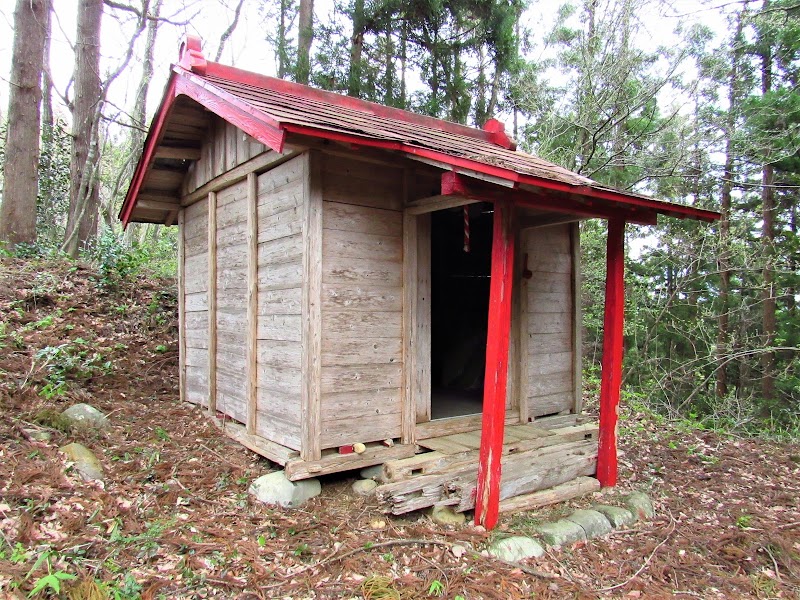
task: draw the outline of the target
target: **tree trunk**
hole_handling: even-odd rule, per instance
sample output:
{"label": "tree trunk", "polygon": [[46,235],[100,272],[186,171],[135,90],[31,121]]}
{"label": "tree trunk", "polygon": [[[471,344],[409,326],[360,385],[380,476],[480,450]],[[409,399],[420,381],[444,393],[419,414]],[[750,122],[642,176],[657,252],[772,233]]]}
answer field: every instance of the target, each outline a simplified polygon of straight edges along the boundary
{"label": "tree trunk", "polygon": [[48,8],[44,24],[45,30],[45,42],[43,55],[42,90],[42,122],[43,128],[49,132],[53,128],[55,120],[53,110],[52,97],[53,83],[50,74],[50,50],[52,23],[52,6],[50,0],[47,0]]}
{"label": "tree trunk", "polygon": [[5,158],[3,167],[4,183],[2,202],[0,206],[0,241],[6,241],[12,246],[19,243],[32,243],[36,241],[36,207],[38,191],[38,169],[40,134],[40,107],[42,92],[40,85],[42,74],[47,33],[46,25],[50,8],[50,0],[17,0],[14,19],[14,37]]}
{"label": "tree trunk", "polygon": [[403,19],[401,27],[400,53],[401,63],[400,96],[400,107],[405,109],[407,106],[407,85],[406,81],[407,69],[407,58],[408,26],[407,21]]}
{"label": "tree trunk", "polygon": [[721,216],[719,228],[720,236],[718,263],[720,275],[718,326],[716,349],[716,394],[720,399],[728,393],[728,382],[726,361],[730,350],[730,281],[731,277],[730,256],[730,217],[734,171],[734,148],[733,139],[738,113],[739,96],[738,92],[740,64],[743,44],[742,36],[744,16],[741,12],[737,20],[736,30],[731,42],[731,66],[729,74],[728,105],[728,112],[726,120],[726,150],[720,201],[721,205]]}
{"label": "tree trunk", "polygon": [[365,19],[364,10],[364,0],[355,0],[353,5],[352,22],[353,30],[351,39],[350,60],[348,79],[348,88],[347,95],[355,97],[360,97],[361,93],[362,63],[362,52],[363,48]]}
{"label": "tree trunk", "polygon": [[296,82],[308,85],[311,71],[310,56],[310,51],[313,40],[313,19],[314,5],[313,0],[300,0],[299,13],[298,52],[296,78]]}
{"label": "tree trunk", "polygon": [[395,106],[395,100],[394,91],[395,83],[395,75],[394,66],[395,52],[394,41],[390,30],[390,26],[387,26],[385,41],[384,70],[384,103],[388,106]]}
{"label": "tree trunk", "polygon": [[[579,84],[577,104],[581,113],[591,112],[592,110],[589,105],[591,94],[591,79],[588,72],[594,68],[597,45],[596,40],[596,15],[598,0],[586,0],[584,8],[586,12],[587,31],[586,56],[585,71]],[[587,127],[579,127],[577,135],[574,156],[567,167],[580,173],[586,169],[586,163],[591,152],[591,139]],[[578,114],[579,122],[587,123],[591,122],[590,116]]]}
{"label": "tree trunk", "polygon": [[214,61],[219,62],[227,42],[235,30],[238,24],[244,0],[239,0],[234,13],[234,17],[231,23],[222,34],[220,37],[219,45],[215,57]]}
{"label": "tree trunk", "polygon": [[475,86],[475,127],[482,127],[488,119],[487,114],[486,101],[485,97],[486,91],[486,64],[484,48],[482,46],[479,50],[478,61],[478,75]]}
{"label": "tree trunk", "polygon": [[101,95],[101,82],[99,69],[100,55],[100,31],[103,9],[103,0],[81,0],[78,5],[74,76],[75,90],[72,115],[73,119],[73,137],[70,170],[71,181],[69,210],[64,251],[75,258],[80,247],[96,235],[99,204],[99,192],[96,179],[97,166],[93,161],[99,161],[98,136]]}
{"label": "tree trunk", "polygon": [[280,4],[279,27],[277,37],[278,44],[277,53],[277,57],[278,69],[277,74],[278,78],[285,78],[288,72],[287,63],[287,48],[286,23],[288,18],[289,0],[280,0]]}
{"label": "tree trunk", "polygon": [[[774,346],[776,327],[776,300],[774,276],[775,197],[774,192],[774,168],[770,163],[770,158],[768,150],[762,168],[762,186],[761,190],[762,210],[762,243],[764,263],[763,271],[762,322],[764,351],[761,356],[762,376],[762,398],[765,404],[768,409],[775,397],[775,353],[770,349]],[[761,87],[762,95],[768,94],[772,87],[772,52],[768,44],[764,44],[761,69]],[[764,0],[763,11],[769,10],[769,0]]]}

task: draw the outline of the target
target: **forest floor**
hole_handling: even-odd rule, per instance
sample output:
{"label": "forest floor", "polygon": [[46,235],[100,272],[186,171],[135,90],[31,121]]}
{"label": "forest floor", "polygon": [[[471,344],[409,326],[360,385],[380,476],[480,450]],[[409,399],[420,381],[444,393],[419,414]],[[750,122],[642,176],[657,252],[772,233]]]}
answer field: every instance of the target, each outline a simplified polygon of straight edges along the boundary
{"label": "forest floor", "polygon": [[[124,280],[79,262],[0,259],[0,474],[0,598],[59,597],[75,599],[223,598],[602,598],[607,597],[800,598],[800,446],[700,431],[627,410],[623,417],[620,488],[605,495],[636,489],[650,493],[658,510],[656,518],[573,547],[549,550],[543,558],[520,565],[501,563],[481,552],[495,536],[529,532],[535,522],[597,501],[597,495],[533,512],[502,517],[497,531],[488,533],[469,524],[454,528],[439,527],[418,513],[401,518],[382,515],[373,499],[353,495],[348,474],[323,479],[323,493],[299,510],[279,510],[259,503],[246,493],[250,481],[275,467],[224,436],[195,409],[178,401],[175,284],[137,276]],[[100,458],[106,474],[104,483],[85,483],[67,464],[58,447],[73,440],[86,445]],[[68,428],[57,415],[75,402],[87,402],[109,415],[111,427],[104,431]],[[43,430],[51,435],[50,441],[35,440]],[[453,544],[475,550],[454,553]]]}

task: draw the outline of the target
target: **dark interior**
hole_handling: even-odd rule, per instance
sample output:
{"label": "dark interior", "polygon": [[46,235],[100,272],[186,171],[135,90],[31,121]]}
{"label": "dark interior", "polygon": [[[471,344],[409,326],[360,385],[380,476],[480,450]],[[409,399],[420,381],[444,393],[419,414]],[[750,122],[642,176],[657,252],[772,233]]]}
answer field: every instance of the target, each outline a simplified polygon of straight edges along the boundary
{"label": "dark interior", "polygon": [[433,212],[431,218],[431,417],[435,419],[481,413],[484,381],[490,282],[493,211],[491,203],[469,204],[470,252],[464,251],[464,207]]}

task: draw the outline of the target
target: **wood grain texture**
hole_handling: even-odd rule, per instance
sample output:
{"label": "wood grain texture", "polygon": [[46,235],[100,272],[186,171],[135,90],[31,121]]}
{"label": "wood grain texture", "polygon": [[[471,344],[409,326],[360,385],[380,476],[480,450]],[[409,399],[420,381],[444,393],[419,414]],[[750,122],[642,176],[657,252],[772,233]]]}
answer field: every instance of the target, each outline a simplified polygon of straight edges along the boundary
{"label": "wood grain texture", "polygon": [[302,331],[303,373],[303,381],[301,401],[301,458],[306,461],[315,461],[321,458],[320,436],[321,428],[321,349],[322,327],[321,297],[323,250],[322,244],[323,210],[322,170],[323,162],[321,155],[315,152],[310,152],[305,155],[305,187],[304,200],[305,216],[303,228],[305,247],[303,258],[303,292],[302,301],[303,327]]}
{"label": "wood grain texture", "polygon": [[303,308],[304,201],[307,156],[299,155],[259,175],[256,180],[257,262],[257,369],[258,377],[256,430],[259,435],[293,449],[301,450],[301,405],[303,356],[302,352],[303,326],[302,312]]}
{"label": "wood grain texture", "polygon": [[243,426],[239,424],[214,418],[212,422],[227,435],[251,450],[268,459],[281,465],[285,465],[291,460],[297,458],[297,452],[280,444],[272,442],[260,436],[248,434]]}
{"label": "wood grain texture", "polygon": [[318,461],[307,461],[297,458],[288,461],[285,466],[285,474],[289,480],[294,481],[318,475],[358,469],[396,459],[405,458],[413,456],[416,450],[415,445],[396,444],[390,447],[375,443],[367,445],[366,451],[362,454],[339,454],[334,450],[327,450]]}
{"label": "wood grain texture", "polygon": [[[287,146],[282,154],[272,151],[262,152],[230,170],[216,173],[212,170],[205,174],[204,180],[196,189],[187,191],[180,203],[184,206],[189,206],[207,196],[208,193],[218,191],[245,179],[249,173],[262,171],[271,166],[276,166],[281,163],[289,160],[298,155],[303,149]],[[201,161],[213,161],[209,152],[208,156],[204,151]]]}
{"label": "wood grain texture", "polygon": [[583,322],[581,304],[580,224],[576,222],[570,225],[571,258],[572,274],[572,315],[573,321],[572,333],[573,385],[574,401],[572,409],[573,413],[580,414],[583,409],[582,354],[583,356],[582,337]]}
{"label": "wood grain texture", "polygon": [[418,341],[417,337],[418,259],[417,217],[405,213],[403,220],[403,326],[402,331],[403,377],[402,394],[400,399],[401,407],[401,442],[405,444],[414,444],[418,409],[416,393],[417,366],[416,355]]}
{"label": "wood grain texture", "polygon": [[187,401],[186,388],[186,366],[187,356],[186,333],[186,325],[185,321],[186,311],[185,266],[184,260],[185,256],[184,219],[185,210],[180,210],[178,217],[178,246],[177,269],[178,301],[179,370],[179,391],[181,403]]}
{"label": "wood grain texture", "polygon": [[402,190],[403,171],[399,168],[385,166],[377,168],[353,157],[347,157],[326,155],[324,162],[324,196],[327,201],[400,211],[403,203]]}
{"label": "wood grain texture", "polygon": [[521,366],[523,394],[522,399],[529,420],[544,415],[574,410],[576,396],[575,361],[575,303],[579,301],[575,296],[575,280],[572,235],[573,224],[563,223],[540,228],[527,229],[522,232],[521,239],[531,277],[522,281],[524,300],[521,304],[523,315],[520,334],[522,356],[526,357]]}
{"label": "wood grain texture", "polygon": [[[404,354],[403,324],[406,301],[404,294],[404,221],[400,205],[403,193],[403,170],[395,167],[381,167],[350,157],[322,154],[323,206],[321,298],[322,356],[321,382],[322,390],[322,448],[328,448],[345,443],[378,441],[387,438],[409,440],[411,436],[409,428],[403,438],[401,412],[405,380],[403,376]],[[369,398],[369,409],[364,413],[364,398]],[[347,419],[336,415],[351,415]]]}
{"label": "wood grain texture", "polygon": [[208,366],[207,370],[208,384],[208,399],[206,404],[210,415],[215,418],[217,407],[217,388],[216,384],[217,376],[217,260],[216,252],[217,248],[217,230],[216,223],[217,209],[216,204],[217,196],[215,192],[209,192],[207,201],[208,205],[208,281],[207,285],[208,295]]}
{"label": "wood grain texture", "polygon": [[432,281],[431,274],[431,215],[422,215],[415,218],[417,225],[417,269],[415,331],[416,346],[415,350],[414,393],[417,423],[429,422],[431,418],[431,346],[432,311],[431,292]]}
{"label": "wood grain texture", "polygon": [[[247,181],[247,212],[248,228],[247,261],[248,290],[247,297],[247,323],[246,327],[247,345],[247,358],[246,362],[247,382],[247,417],[246,426],[247,434],[256,434],[258,374],[257,370],[258,348],[258,309],[259,305],[258,290],[258,250],[257,177],[255,173],[249,173]],[[234,130],[234,150],[236,147],[235,142],[236,130]]]}

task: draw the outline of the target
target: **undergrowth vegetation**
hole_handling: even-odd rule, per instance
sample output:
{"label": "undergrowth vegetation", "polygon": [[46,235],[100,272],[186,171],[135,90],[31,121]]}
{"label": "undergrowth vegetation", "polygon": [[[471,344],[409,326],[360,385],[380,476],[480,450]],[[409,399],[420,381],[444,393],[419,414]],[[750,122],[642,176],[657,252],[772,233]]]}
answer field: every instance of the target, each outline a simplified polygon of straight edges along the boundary
{"label": "undergrowth vegetation", "polygon": [[[659,412],[643,394],[625,392],[621,422],[621,481],[661,497],[661,520],[579,548],[565,549],[536,564],[558,579],[533,579],[471,551],[460,558],[436,546],[391,546],[395,540],[434,538],[480,550],[498,536],[531,534],[537,522],[560,516],[591,501],[503,519],[492,534],[469,527],[449,531],[431,525],[425,517],[388,518],[370,500],[349,494],[350,479],[326,481],[322,494],[301,511],[281,511],[256,503],[246,492],[251,481],[274,467],[220,434],[192,408],[178,401],[175,279],[156,279],[146,261],[111,244],[96,251],[93,263],[44,256],[0,259],[0,410],[10,418],[0,421],[0,591],[22,599],[137,600],[148,598],[236,597],[255,589],[271,597],[379,597],[460,598],[578,597],[599,587],[622,584],[623,591],[668,590],[679,574],[686,589],[701,590],[710,570],[714,585],[730,597],[792,590],[800,564],[787,527],[797,520],[796,467],[791,450],[723,433],[730,424]],[[104,483],[85,482],[58,449],[75,441],[89,448],[103,465]],[[108,416],[110,427],[102,430],[74,426],[61,415],[66,406],[86,401]],[[589,368],[585,375],[587,409],[596,411],[599,374]],[[714,519],[709,519],[706,495],[727,500],[713,506]],[[695,579],[682,564],[704,565]],[[746,472],[741,471],[742,455],[754,460]]]}

